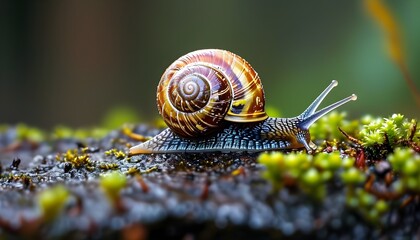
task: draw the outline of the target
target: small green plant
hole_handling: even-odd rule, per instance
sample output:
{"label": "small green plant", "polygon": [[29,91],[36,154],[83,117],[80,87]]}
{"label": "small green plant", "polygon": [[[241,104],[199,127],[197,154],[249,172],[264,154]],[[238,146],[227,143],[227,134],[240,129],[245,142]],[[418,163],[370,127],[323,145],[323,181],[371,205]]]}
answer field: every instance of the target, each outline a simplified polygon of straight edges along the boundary
{"label": "small green plant", "polygon": [[110,201],[115,203],[119,197],[120,192],[126,185],[127,180],[125,175],[121,173],[118,171],[114,171],[101,175],[100,182],[100,186],[104,192],[107,197],[108,197]]}
{"label": "small green plant", "polygon": [[[302,153],[293,153],[287,154],[279,152],[273,152],[269,153],[263,153],[259,156],[258,161],[267,168],[263,173],[263,177],[270,181],[278,190],[289,185],[297,185],[302,191],[316,199],[321,200],[326,194],[326,183],[334,178],[334,176],[338,170],[348,168],[353,169],[348,165],[353,165],[355,159],[347,158],[344,162],[339,152],[334,152],[329,154],[325,153],[320,153],[315,156]],[[364,175],[361,171],[360,175]]]}
{"label": "small green plant", "polygon": [[355,120],[351,121],[346,120],[347,113],[343,112],[333,111],[320,119],[311,126],[310,131],[312,141],[321,140],[326,140],[330,139],[331,140],[335,139],[341,141],[346,139],[344,135],[339,131],[338,127],[339,127],[351,135],[356,133],[358,129],[359,125],[359,121]]}
{"label": "small green plant", "polygon": [[364,218],[370,222],[374,224],[378,224],[383,216],[388,212],[389,208],[389,204],[386,200],[379,199],[374,195],[366,191],[362,188],[351,188],[353,187],[347,189],[346,203],[349,207],[353,209]]}
{"label": "small green plant", "polygon": [[405,145],[407,140],[418,142],[420,141],[420,131],[415,131],[414,127],[416,123],[415,119],[409,120],[400,114],[394,114],[389,118],[382,118],[372,119],[368,124],[364,125],[360,132],[359,137],[364,146],[369,147],[381,145],[386,144],[394,148],[395,147]]}
{"label": "small green plant", "polygon": [[20,141],[27,141],[40,142],[44,140],[45,140],[45,133],[39,129],[37,128],[31,127],[25,124],[19,124],[16,126],[17,138]]}
{"label": "small green plant", "polygon": [[392,166],[394,173],[397,173],[399,176],[398,180],[394,182],[394,186],[398,193],[411,192],[420,193],[420,154],[416,153],[411,149],[407,148],[396,148],[394,153],[389,155],[388,159]]}
{"label": "small green plant", "polygon": [[97,166],[101,169],[106,170],[115,170],[119,168],[119,165],[116,163],[102,163]]}
{"label": "small green plant", "polygon": [[348,185],[358,185],[362,183],[366,180],[366,177],[364,173],[360,171],[356,168],[355,167],[351,167],[351,168],[346,169],[340,174],[342,182]]}
{"label": "small green plant", "polygon": [[59,125],[54,128],[51,134],[53,139],[68,139],[73,137],[74,135],[74,130],[69,127],[63,125]]}
{"label": "small green plant", "polygon": [[58,185],[53,187],[46,189],[39,193],[37,197],[38,201],[37,200],[42,216],[45,221],[50,221],[56,218],[56,217],[62,210],[70,195],[68,191],[63,185]]}
{"label": "small green plant", "polygon": [[62,125],[61,125],[54,128],[51,134],[52,139],[69,139],[73,138],[78,139],[83,139],[90,138],[99,139],[105,137],[109,132],[109,130],[105,128],[96,127],[92,128],[81,128],[73,129],[69,127]]}
{"label": "small green plant", "polygon": [[[397,147],[410,146],[414,149],[420,149],[420,128],[417,128],[417,121],[414,119],[407,119],[401,114],[394,114],[388,118],[375,118],[369,115],[364,116],[358,120],[349,121],[345,119],[347,113],[334,111],[320,119],[311,126],[310,131],[312,141],[326,141],[335,146],[338,142],[346,140],[350,136],[354,139],[348,139],[364,147],[365,150],[379,158],[386,156],[391,150]],[[339,129],[340,128],[345,134],[342,133]]]}
{"label": "small green plant", "polygon": [[111,149],[107,151],[105,151],[105,155],[108,156],[114,156],[115,158],[120,160],[126,158],[127,156],[123,151],[116,149]]}
{"label": "small green plant", "polygon": [[89,154],[81,152],[77,149],[70,149],[65,152],[66,153],[56,155],[56,160],[59,161],[66,162],[71,164],[73,168],[79,169],[80,168],[85,168],[91,172],[94,168],[95,164],[91,159],[89,155]]}
{"label": "small green plant", "polygon": [[102,126],[103,126],[107,129],[115,129],[125,124],[130,123],[136,123],[140,122],[140,117],[137,113],[136,109],[133,108],[128,106],[117,106],[115,107],[110,109],[103,118],[102,122]]}
{"label": "small green plant", "polygon": [[[389,202],[378,197],[374,194],[365,190],[367,179],[366,173],[354,166],[355,159],[348,157],[341,157],[339,151],[328,153],[320,153],[314,156],[301,153],[291,153],[287,154],[278,152],[264,153],[259,156],[258,161],[267,168],[263,173],[263,177],[270,181],[276,189],[280,189],[288,187],[295,187],[304,193],[316,200],[322,200],[328,193],[328,183],[335,182],[341,182],[346,192],[346,202],[347,206],[373,224],[379,224],[381,220],[389,210]],[[406,169],[409,164],[410,170],[406,173],[408,177],[413,176],[419,177],[420,164],[416,167],[410,168],[415,164],[401,163],[400,158],[405,159],[412,157],[413,151],[403,152],[397,151],[397,161],[401,169]],[[405,183],[412,181],[403,175],[401,180]],[[419,160],[414,160],[416,165]]]}

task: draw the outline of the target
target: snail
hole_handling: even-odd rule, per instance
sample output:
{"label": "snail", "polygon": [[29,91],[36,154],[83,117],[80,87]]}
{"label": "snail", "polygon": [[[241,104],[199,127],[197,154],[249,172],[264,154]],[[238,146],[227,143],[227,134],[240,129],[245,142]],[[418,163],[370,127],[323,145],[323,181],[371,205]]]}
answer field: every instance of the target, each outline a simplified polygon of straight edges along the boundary
{"label": "snail", "polygon": [[356,100],[357,96],[353,94],[318,111],[315,110],[327,95],[338,83],[335,79],[310,105],[303,113],[296,117],[290,118],[273,118],[268,116],[264,110],[265,101],[264,92],[260,78],[256,72],[247,61],[235,54],[225,50],[211,49],[193,51],[181,57],[169,66],[164,73],[157,88],[157,103],[158,109],[168,127],[150,140],[129,149],[129,155],[157,153],[232,152],[239,151],[254,152],[270,150],[298,149],[303,148],[312,153],[316,146],[310,139],[309,128],[312,124],[327,113],[352,100]]}

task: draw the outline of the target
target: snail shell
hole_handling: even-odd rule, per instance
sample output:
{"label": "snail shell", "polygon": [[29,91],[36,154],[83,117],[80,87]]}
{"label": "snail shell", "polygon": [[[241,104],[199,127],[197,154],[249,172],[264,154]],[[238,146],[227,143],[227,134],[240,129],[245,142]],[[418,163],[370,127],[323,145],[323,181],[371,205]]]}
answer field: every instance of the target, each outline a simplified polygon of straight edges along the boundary
{"label": "snail shell", "polygon": [[232,122],[255,122],[262,121],[268,118],[264,110],[265,100],[264,93],[261,81],[257,73],[246,60],[226,50],[208,49],[195,51],[182,56],[169,66],[164,73],[157,88],[157,104],[159,112],[168,126],[178,135],[191,138],[214,132],[219,128],[220,122],[224,120]]}

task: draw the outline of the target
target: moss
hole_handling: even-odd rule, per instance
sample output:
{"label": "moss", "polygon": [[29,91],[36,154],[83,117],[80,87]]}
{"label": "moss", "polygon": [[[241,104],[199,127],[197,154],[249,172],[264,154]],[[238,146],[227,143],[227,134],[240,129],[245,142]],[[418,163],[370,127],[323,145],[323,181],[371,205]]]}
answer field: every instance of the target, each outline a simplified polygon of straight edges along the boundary
{"label": "moss", "polygon": [[322,175],[321,171],[318,170],[314,168],[310,168],[302,174],[300,181],[300,185],[305,192],[314,198],[319,200],[324,198],[326,194],[326,187],[324,183],[327,179]]}
{"label": "moss", "polygon": [[53,139],[68,139],[73,137],[74,135],[74,130],[69,127],[63,125],[59,125],[54,128],[51,134]]}
{"label": "moss", "polygon": [[116,149],[111,149],[107,151],[105,151],[105,155],[110,156],[114,156],[115,158],[120,160],[126,158],[127,156],[123,151]]}
{"label": "moss", "polygon": [[[382,198],[385,196],[395,196],[391,193],[378,195],[374,192],[370,192],[370,186],[367,179],[368,173],[355,167],[355,159],[351,157],[342,157],[338,151],[330,153],[319,153],[314,156],[298,153],[282,153],[278,152],[266,153],[262,153],[257,160],[266,167],[263,173],[263,177],[272,183],[275,189],[279,190],[285,188],[292,187],[316,200],[321,201],[328,195],[329,184],[342,185],[346,193],[346,205],[372,224],[377,225],[383,222],[390,209],[391,199],[387,200]],[[390,161],[398,165],[402,172],[401,179],[394,182],[399,185],[399,189],[411,191],[415,190],[414,185],[418,184],[414,179],[418,179],[420,166],[414,152],[408,148],[404,150],[397,150]]]}
{"label": "moss", "polygon": [[355,184],[359,184],[363,183],[366,179],[366,176],[360,171],[357,168],[353,167],[343,171],[340,176],[341,176],[341,180],[346,184],[354,185]]}
{"label": "moss", "polygon": [[341,165],[344,169],[348,169],[354,166],[355,162],[355,159],[351,157],[344,157],[342,160]]}
{"label": "moss", "polygon": [[135,167],[130,167],[132,168],[129,168],[125,174],[130,175],[136,175],[140,173],[140,170]]}
{"label": "moss", "polygon": [[119,165],[116,163],[102,163],[97,166],[101,169],[106,170],[114,170],[119,168]]}
{"label": "moss", "polygon": [[38,201],[38,205],[44,220],[49,221],[53,220],[62,210],[70,195],[68,191],[63,185],[58,185],[51,188],[49,188],[39,193],[37,197]]}
{"label": "moss", "polygon": [[68,139],[76,139],[80,140],[88,138],[99,139],[104,137],[108,134],[110,130],[106,128],[99,127],[85,128],[76,128],[74,129],[67,126],[61,125],[55,127],[51,133],[51,137],[53,140]]}
{"label": "moss", "polygon": [[106,129],[112,129],[117,128],[127,123],[135,123],[140,122],[140,118],[136,110],[127,106],[118,106],[109,110],[104,117],[102,122],[102,126]]}
{"label": "moss", "polygon": [[33,190],[34,186],[33,185],[33,181],[31,177],[29,175],[25,174],[16,174],[11,173],[7,174],[4,174],[0,175],[0,179],[6,179],[7,182],[21,182],[22,184],[23,189],[26,189]]}
{"label": "moss", "polygon": [[314,166],[321,169],[334,171],[341,167],[343,163],[341,158],[339,152],[334,152],[330,154],[322,152],[321,152],[314,157]]}
{"label": "moss", "polygon": [[232,171],[231,174],[233,176],[237,176],[245,174],[245,170],[242,166]]}
{"label": "moss", "polygon": [[[410,120],[406,118],[400,114],[394,114],[389,118],[381,118],[371,119],[369,123],[363,126],[359,134],[359,138],[362,142],[364,146],[369,147],[386,144],[393,148],[400,146],[402,146],[408,142],[406,141],[413,141],[418,143],[420,139],[419,137],[420,133],[417,131],[413,133],[412,132],[416,123],[415,119]],[[413,134],[413,138],[409,139],[411,134]]]}
{"label": "moss", "polygon": [[[417,120],[405,118],[402,114],[394,114],[387,118],[375,118],[369,115],[363,116],[362,118],[350,121],[345,119],[347,113],[334,111],[321,118],[310,127],[311,139],[316,142],[324,141],[325,146],[333,146],[335,149],[340,148],[339,143],[348,140],[361,145],[370,156],[374,158],[380,159],[384,157],[394,149],[398,147],[410,146],[420,152],[420,130],[417,126]],[[339,126],[352,139],[346,139],[347,135],[340,133]]]}
{"label": "moss", "polygon": [[0,133],[3,133],[7,131],[7,128],[8,130],[10,126],[7,124],[0,124]]}
{"label": "moss", "polygon": [[152,166],[154,167],[151,167],[145,170],[144,173],[150,173],[158,170],[159,168],[156,166]]}
{"label": "moss", "polygon": [[372,224],[377,225],[381,223],[381,220],[389,210],[389,203],[383,200],[379,199],[374,195],[366,191],[362,188],[358,188],[354,189],[348,189],[346,199],[347,206],[348,206]]}
{"label": "moss", "polygon": [[[345,120],[343,114],[333,113],[321,119],[311,132],[313,138],[319,138],[334,144],[334,148],[325,148],[325,151],[337,150],[330,153],[324,152],[319,152],[314,155],[308,155],[300,152],[284,153],[277,152],[262,153],[257,160],[266,168],[261,175],[274,185],[274,189],[278,190],[291,187],[317,200],[323,200],[328,193],[328,184],[334,182],[335,185],[343,186],[346,196],[346,205],[371,224],[380,225],[384,223],[393,206],[404,206],[410,203],[407,199],[412,199],[420,193],[420,177],[419,131],[417,127],[417,121],[413,119],[409,120],[400,114],[394,114],[389,118],[374,118],[369,116],[350,122]],[[376,169],[376,165],[387,160],[391,165],[389,171]],[[352,135],[345,136],[327,125],[340,126]],[[337,140],[353,142],[351,144],[337,145]],[[375,167],[375,170],[367,166]]]}
{"label": "moss", "polygon": [[[329,154],[325,153],[320,153],[314,156],[302,153],[293,153],[287,154],[279,152],[266,153],[261,154],[258,158],[258,162],[266,167],[265,171],[262,173],[263,177],[271,182],[276,189],[280,189],[289,185],[292,179],[292,186],[298,186],[302,191],[315,199],[320,200],[325,197],[326,193],[327,182],[333,179],[337,171],[341,168],[346,170],[349,160],[343,162],[338,151]],[[358,174],[363,175],[364,174],[355,169],[354,169]],[[354,159],[352,159],[352,163],[354,163]]]}
{"label": "moss", "polygon": [[100,186],[101,188],[109,199],[114,202],[118,197],[120,193],[120,192],[125,186],[127,181],[125,175],[121,173],[118,171],[113,171],[108,173],[101,175],[100,180]]}
{"label": "moss", "polygon": [[31,127],[25,124],[20,123],[16,127],[17,139],[20,141],[25,141],[27,140],[35,142],[40,142],[45,140],[46,138],[46,134],[41,130],[37,128]]}
{"label": "moss", "polygon": [[89,154],[79,151],[79,149],[70,149],[65,152],[65,153],[56,155],[56,160],[64,162],[69,163],[73,166],[72,167],[77,169],[80,168],[85,168],[90,171],[94,170],[95,164],[91,159],[89,155]]}
{"label": "moss", "polygon": [[335,140],[342,141],[346,139],[344,135],[339,131],[338,126],[346,132],[352,135],[356,133],[358,129],[359,125],[359,121],[355,120],[352,121],[346,120],[347,113],[343,112],[333,111],[320,119],[316,122],[309,128],[310,132],[312,141],[315,141],[323,139],[326,140]]}
{"label": "moss", "polygon": [[96,127],[95,128],[85,129],[76,129],[74,135],[75,138],[78,139],[92,138],[96,139],[100,139],[106,136],[109,132],[109,130],[104,128]]}
{"label": "moss", "polygon": [[411,192],[420,193],[420,154],[416,153],[411,149],[407,148],[396,148],[394,153],[389,155],[388,159],[391,164],[393,171],[399,176],[398,180],[394,183],[397,187],[397,191],[401,193],[407,191]]}

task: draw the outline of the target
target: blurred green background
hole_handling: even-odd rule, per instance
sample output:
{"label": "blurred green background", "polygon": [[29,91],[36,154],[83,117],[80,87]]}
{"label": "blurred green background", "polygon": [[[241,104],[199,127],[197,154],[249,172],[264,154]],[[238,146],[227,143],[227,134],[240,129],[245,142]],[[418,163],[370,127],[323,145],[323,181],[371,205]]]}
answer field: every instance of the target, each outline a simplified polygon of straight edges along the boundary
{"label": "blurred green background", "polygon": [[[386,116],[398,112],[410,117],[420,118],[420,112],[398,68],[389,57],[385,47],[386,42],[383,32],[367,13],[362,1],[335,1],[331,0],[309,1],[220,1],[75,1],[71,0],[53,1],[1,1],[0,9],[0,123],[12,123],[23,122],[42,127],[48,127],[63,124],[77,127],[99,124],[108,112],[119,105],[134,109],[144,120],[154,119],[157,115],[155,100],[156,86],[165,68],[177,58],[193,50],[205,48],[218,48],[230,50],[248,60],[261,77],[265,88],[267,104],[280,110],[283,116],[291,117],[301,113],[314,98],[334,79],[339,80],[339,85],[327,98],[325,105],[354,93],[358,95],[359,99],[340,108],[349,112],[350,118],[368,114]],[[387,3],[401,27],[403,42],[406,50],[407,64],[415,83],[420,86],[420,0],[393,1]]]}

